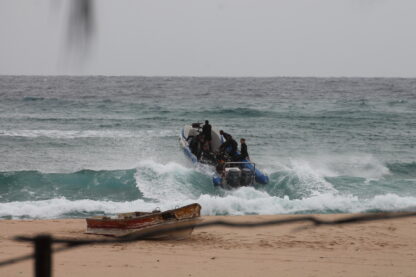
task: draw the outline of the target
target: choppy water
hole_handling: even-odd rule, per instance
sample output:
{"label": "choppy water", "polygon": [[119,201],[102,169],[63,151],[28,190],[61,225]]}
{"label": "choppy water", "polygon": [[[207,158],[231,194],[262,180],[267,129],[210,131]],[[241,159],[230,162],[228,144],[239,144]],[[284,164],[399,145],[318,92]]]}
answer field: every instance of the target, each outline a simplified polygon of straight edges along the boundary
{"label": "choppy water", "polygon": [[[48,218],[83,217],[87,215],[138,210],[166,209],[193,202],[200,202],[204,215],[231,214],[323,213],[354,212],[400,209],[416,205],[416,79],[252,78],[155,78],[133,77],[3,77],[0,82],[0,218]],[[264,187],[239,189],[234,191],[226,191],[213,187],[209,170],[194,168],[178,148],[179,129],[186,123],[206,120],[238,137],[246,137],[251,159],[270,176],[271,183]]]}

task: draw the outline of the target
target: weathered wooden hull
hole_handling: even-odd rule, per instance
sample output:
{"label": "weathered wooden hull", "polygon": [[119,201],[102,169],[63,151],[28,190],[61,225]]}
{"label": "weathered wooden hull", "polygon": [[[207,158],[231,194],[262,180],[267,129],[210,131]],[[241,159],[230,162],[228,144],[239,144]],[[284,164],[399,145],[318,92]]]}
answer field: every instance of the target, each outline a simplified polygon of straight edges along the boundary
{"label": "weathered wooden hull", "polygon": [[[121,214],[118,214],[118,218],[99,217],[87,218],[87,228],[86,233],[114,236],[123,236],[132,234],[137,235],[143,235],[147,238],[160,239],[183,239],[191,235],[194,227],[197,223],[201,221],[200,216],[200,212],[201,206],[196,203],[179,208],[162,212],[153,212],[149,213],[137,212]],[[176,228],[181,228],[184,230],[173,230]]]}
{"label": "weathered wooden hull", "polygon": [[[173,221],[155,225],[149,226],[143,228],[137,229],[130,229],[108,228],[95,228],[87,227],[86,233],[92,234],[96,234],[121,237],[120,236],[132,235],[139,236],[144,236],[144,239],[172,239],[177,240],[184,239],[190,236],[192,233],[195,225],[203,220],[201,218],[194,219],[182,220],[174,222]],[[183,230],[171,230],[177,228],[181,228],[190,227]]]}

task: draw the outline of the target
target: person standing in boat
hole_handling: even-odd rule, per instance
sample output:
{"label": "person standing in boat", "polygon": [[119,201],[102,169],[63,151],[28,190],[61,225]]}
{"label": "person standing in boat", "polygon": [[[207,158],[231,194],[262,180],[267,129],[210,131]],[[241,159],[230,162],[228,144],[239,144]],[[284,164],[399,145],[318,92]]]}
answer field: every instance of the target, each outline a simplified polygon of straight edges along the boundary
{"label": "person standing in boat", "polygon": [[245,140],[246,139],[242,138],[240,140],[240,150],[241,148],[239,158],[240,161],[247,159],[245,160],[250,160],[247,149],[247,144],[246,146]]}
{"label": "person standing in boat", "polygon": [[204,138],[204,144],[207,144],[209,148],[209,152],[211,149],[211,143],[212,137],[211,132],[212,128],[207,119],[205,122],[205,123],[202,128],[202,134]]}

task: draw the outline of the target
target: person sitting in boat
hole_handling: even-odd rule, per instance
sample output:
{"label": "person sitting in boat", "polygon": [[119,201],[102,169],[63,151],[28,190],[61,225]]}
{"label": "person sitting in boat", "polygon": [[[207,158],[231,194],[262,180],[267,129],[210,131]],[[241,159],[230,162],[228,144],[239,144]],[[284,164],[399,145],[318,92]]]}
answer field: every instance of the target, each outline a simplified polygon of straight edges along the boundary
{"label": "person sitting in boat", "polygon": [[204,138],[204,143],[207,143],[209,147],[210,150],[211,148],[211,143],[212,137],[211,132],[212,128],[207,119],[205,122],[205,123],[202,128],[202,134]]}

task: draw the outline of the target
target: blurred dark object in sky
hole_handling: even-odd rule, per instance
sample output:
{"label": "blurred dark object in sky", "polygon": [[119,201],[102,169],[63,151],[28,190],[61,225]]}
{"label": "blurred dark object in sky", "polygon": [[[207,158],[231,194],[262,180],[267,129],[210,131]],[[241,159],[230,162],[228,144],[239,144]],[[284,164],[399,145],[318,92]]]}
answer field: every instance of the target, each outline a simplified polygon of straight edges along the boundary
{"label": "blurred dark object in sky", "polygon": [[87,53],[93,37],[94,31],[94,9],[93,0],[72,0],[70,3],[70,11],[68,29],[68,46],[72,51],[82,55]]}

